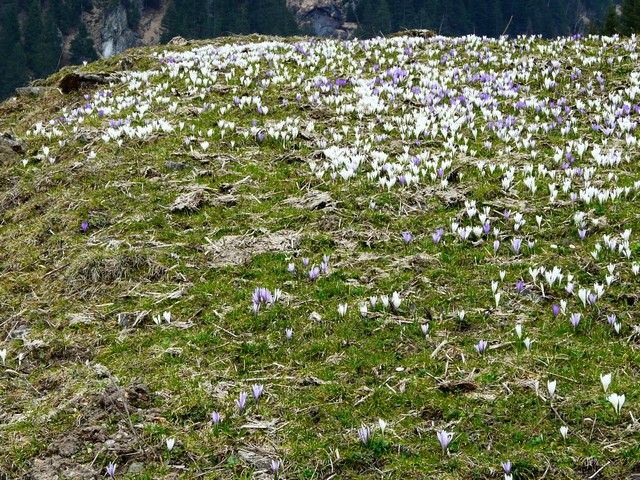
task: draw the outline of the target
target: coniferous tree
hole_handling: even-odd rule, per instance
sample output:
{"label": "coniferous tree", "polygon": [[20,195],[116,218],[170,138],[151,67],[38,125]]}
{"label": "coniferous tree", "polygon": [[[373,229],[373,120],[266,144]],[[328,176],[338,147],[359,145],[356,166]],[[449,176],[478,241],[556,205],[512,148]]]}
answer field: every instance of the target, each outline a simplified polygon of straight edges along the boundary
{"label": "coniferous tree", "polygon": [[622,33],[628,35],[640,32],[640,0],[623,0],[621,7]]}
{"label": "coniferous tree", "polygon": [[62,50],[62,37],[51,11],[46,16],[43,23],[43,28],[38,40],[32,63],[32,73],[37,78],[42,78],[47,76],[56,71],[60,65]]}
{"label": "coniferous tree", "polygon": [[602,33],[606,35],[611,35],[618,34],[622,33],[622,27],[619,15],[618,14],[616,5],[612,4],[609,8],[605,17],[604,23],[602,29]]}
{"label": "coniferous tree", "polygon": [[90,62],[98,59],[98,57],[93,40],[90,36],[84,23],[81,23],[79,27],[76,35],[70,46],[70,63],[75,64],[80,64],[85,61]]}

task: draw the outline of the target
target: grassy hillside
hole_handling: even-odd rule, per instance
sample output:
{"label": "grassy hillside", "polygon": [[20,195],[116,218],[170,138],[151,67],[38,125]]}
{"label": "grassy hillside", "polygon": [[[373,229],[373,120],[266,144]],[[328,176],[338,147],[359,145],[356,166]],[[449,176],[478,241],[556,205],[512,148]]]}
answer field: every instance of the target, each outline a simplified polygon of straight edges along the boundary
{"label": "grassy hillside", "polygon": [[416,35],[348,42],[302,38],[241,37],[140,49],[72,71],[67,69],[43,82],[37,96],[12,98],[0,106],[3,136],[0,165],[0,310],[2,333],[0,469],[7,478],[104,478],[111,463],[115,478],[552,478],[625,478],[640,471],[640,390],[638,135],[640,79],[637,38],[447,38]]}

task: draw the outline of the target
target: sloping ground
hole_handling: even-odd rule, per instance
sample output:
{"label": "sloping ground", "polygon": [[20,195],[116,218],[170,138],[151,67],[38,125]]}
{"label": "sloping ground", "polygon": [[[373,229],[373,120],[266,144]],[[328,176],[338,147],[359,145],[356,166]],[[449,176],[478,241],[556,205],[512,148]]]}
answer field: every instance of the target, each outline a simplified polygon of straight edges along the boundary
{"label": "sloping ground", "polygon": [[9,478],[103,478],[111,463],[116,478],[505,478],[625,478],[640,471],[638,279],[638,97],[640,92],[636,38],[489,39],[432,37],[419,35],[356,41],[246,37],[142,49],[84,67],[62,93],[56,87],[70,69],[51,78],[32,96],[9,100],[0,106],[3,135],[0,145],[0,301],[2,335],[0,470]]}

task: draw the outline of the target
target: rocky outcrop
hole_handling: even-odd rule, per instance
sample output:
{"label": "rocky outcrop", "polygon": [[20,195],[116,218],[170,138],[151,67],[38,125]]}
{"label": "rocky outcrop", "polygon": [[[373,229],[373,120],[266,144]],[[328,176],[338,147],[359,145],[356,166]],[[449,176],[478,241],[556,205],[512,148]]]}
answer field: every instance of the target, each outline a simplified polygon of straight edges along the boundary
{"label": "rocky outcrop", "polygon": [[[106,58],[116,54],[121,53],[130,48],[139,45],[139,38],[136,33],[129,27],[127,12],[124,6],[119,2],[112,11],[107,11],[104,19],[104,23],[100,33],[101,47],[101,55]],[[133,5],[141,11],[142,5]],[[142,3],[138,1],[134,3]]]}
{"label": "rocky outcrop", "polygon": [[170,0],[164,0],[158,9],[143,8],[143,0],[129,0],[129,9],[135,9],[140,16],[135,28],[131,28],[131,20],[122,1],[113,2],[106,6],[95,2],[93,10],[83,15],[83,19],[93,39],[97,52],[105,58],[121,53],[130,48],[138,46],[157,44],[160,40],[162,19]]}
{"label": "rocky outcrop", "polygon": [[307,27],[314,34],[319,36],[328,37],[349,38],[353,33],[358,25],[347,22],[346,9],[354,2],[351,0],[287,0],[287,5],[291,10],[302,27]]}

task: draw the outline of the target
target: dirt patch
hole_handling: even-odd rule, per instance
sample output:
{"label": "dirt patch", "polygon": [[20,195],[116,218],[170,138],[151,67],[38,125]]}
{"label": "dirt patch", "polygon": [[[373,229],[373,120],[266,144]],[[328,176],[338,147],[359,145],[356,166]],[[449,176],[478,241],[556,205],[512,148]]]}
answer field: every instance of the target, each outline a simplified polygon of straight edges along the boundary
{"label": "dirt patch", "polygon": [[93,253],[79,258],[70,266],[65,279],[73,290],[81,290],[91,285],[107,285],[122,280],[134,278],[150,280],[158,279],[165,271],[165,267],[160,264],[144,252],[128,251],[127,252],[112,254],[108,252]]}
{"label": "dirt patch", "polygon": [[319,210],[335,205],[329,193],[315,190],[311,190],[302,197],[297,197],[289,198],[284,201],[284,204],[297,208],[309,210]]}
{"label": "dirt patch", "polygon": [[230,194],[226,194],[215,196],[212,195],[213,190],[207,187],[199,186],[190,186],[185,193],[180,194],[169,208],[170,212],[194,212],[206,205],[227,207],[231,207],[237,205],[237,197]]}
{"label": "dirt patch", "polygon": [[284,230],[257,237],[234,235],[226,236],[211,243],[205,247],[206,254],[211,257],[210,267],[221,267],[241,265],[248,261],[255,256],[263,253],[290,252],[296,249],[302,238],[302,234],[299,232]]}
{"label": "dirt patch", "polygon": [[35,459],[30,475],[31,480],[58,480],[60,477],[68,480],[87,480],[99,478],[99,472],[90,465],[78,464],[59,456],[55,455],[51,457],[43,459]]}

